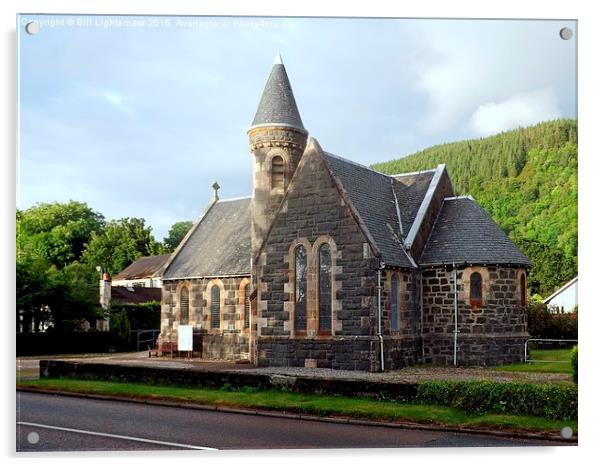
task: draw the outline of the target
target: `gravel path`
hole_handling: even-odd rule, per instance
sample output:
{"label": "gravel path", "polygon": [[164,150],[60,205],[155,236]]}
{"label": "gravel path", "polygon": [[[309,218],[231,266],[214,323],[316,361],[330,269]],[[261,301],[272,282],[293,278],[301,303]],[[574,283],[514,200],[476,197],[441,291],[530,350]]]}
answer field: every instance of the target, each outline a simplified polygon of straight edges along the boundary
{"label": "gravel path", "polygon": [[250,370],[259,373],[273,373],[294,376],[307,376],[319,378],[339,378],[391,382],[415,382],[429,380],[480,380],[549,383],[572,380],[570,374],[508,372],[482,368],[425,367],[414,366],[398,370],[379,373],[349,371],[326,369],[294,368],[255,368]]}
{"label": "gravel path", "polygon": [[[376,373],[316,368],[290,367],[274,367],[258,368],[248,364],[239,364],[221,361],[202,361],[195,359],[148,358],[147,352],[103,355],[87,355],[87,357],[59,357],[65,360],[118,364],[130,366],[161,367],[180,369],[206,370],[215,371],[238,371],[248,373],[287,375],[292,377],[301,376],[330,379],[346,379],[391,382],[416,382],[430,380],[480,380],[549,383],[571,381],[571,374],[496,371],[490,368],[485,368],[414,366],[382,373]],[[27,368],[39,363],[39,359],[48,359],[43,356],[35,359],[31,358],[26,364]],[[51,359],[59,359],[58,356]]]}

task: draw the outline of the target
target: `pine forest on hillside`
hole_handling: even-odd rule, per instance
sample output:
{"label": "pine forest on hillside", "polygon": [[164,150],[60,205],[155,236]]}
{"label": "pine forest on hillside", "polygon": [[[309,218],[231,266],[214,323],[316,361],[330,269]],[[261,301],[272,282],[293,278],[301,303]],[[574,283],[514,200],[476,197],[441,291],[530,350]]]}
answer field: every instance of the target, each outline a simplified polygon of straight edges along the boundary
{"label": "pine forest on hillside", "polygon": [[498,224],[533,262],[529,282],[530,292],[544,297],[572,278],[577,275],[577,252],[578,246],[577,223],[578,201],[577,176],[577,121],[572,119],[560,119],[525,128],[521,128],[478,140],[469,140],[434,146],[406,157],[374,165],[373,168],[384,173],[393,174],[434,168],[441,163],[446,163],[458,195],[471,194],[493,217]]}

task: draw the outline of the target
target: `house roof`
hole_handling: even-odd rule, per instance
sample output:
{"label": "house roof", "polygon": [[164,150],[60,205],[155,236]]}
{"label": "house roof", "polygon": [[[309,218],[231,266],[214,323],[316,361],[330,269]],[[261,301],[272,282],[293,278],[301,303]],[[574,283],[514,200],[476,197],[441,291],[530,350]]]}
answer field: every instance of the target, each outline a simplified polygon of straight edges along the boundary
{"label": "house roof", "polygon": [[423,172],[404,179],[404,177],[392,177],[375,171],[369,168],[329,153],[324,153],[327,162],[334,176],[339,180],[349,199],[357,211],[373,238],[382,256],[381,260],[387,265],[401,267],[415,267],[415,263],[406,252],[403,242],[415,219],[419,207],[431,180],[433,175],[433,171]]}
{"label": "house roof", "polygon": [[556,297],[567,289],[574,284],[578,282],[578,278],[577,276],[572,279],[563,285],[550,295],[543,300],[544,303],[547,304]]}
{"label": "house roof", "polygon": [[485,211],[470,197],[445,198],[439,214],[423,252],[419,262],[423,266],[447,264],[507,264],[531,266],[531,262],[508,237]]}
{"label": "house roof", "polygon": [[162,255],[142,257],[136,260],[112,278],[114,280],[128,280],[160,277],[171,254]]}
{"label": "house roof", "polygon": [[217,276],[250,275],[251,227],[250,197],[236,199],[226,200],[219,200],[211,206],[205,214],[198,220],[174,255],[163,275],[163,280],[172,279]]}
{"label": "house roof", "polygon": [[251,128],[258,126],[279,124],[280,125],[291,126],[303,130],[304,128],[291,87],[286,70],[280,59],[277,59],[273,66],[265,87],[254,119]]}
{"label": "house roof", "polygon": [[130,303],[142,303],[156,301],[161,302],[162,288],[138,287],[111,286],[111,302],[123,304]]}

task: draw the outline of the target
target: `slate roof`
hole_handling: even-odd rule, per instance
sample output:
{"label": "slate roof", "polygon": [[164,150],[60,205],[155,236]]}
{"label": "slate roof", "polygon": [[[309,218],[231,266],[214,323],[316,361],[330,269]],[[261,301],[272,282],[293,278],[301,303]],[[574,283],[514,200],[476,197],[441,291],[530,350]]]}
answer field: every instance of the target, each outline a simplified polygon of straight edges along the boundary
{"label": "slate roof", "polygon": [[161,301],[162,288],[138,287],[133,287],[111,286],[111,302],[124,304],[131,303],[144,303],[154,301]]}
{"label": "slate roof", "polygon": [[458,197],[445,200],[420,259],[419,263],[423,266],[445,264],[506,264],[531,266],[531,262],[508,237],[493,220],[471,197]]}
{"label": "slate roof", "polygon": [[251,213],[250,209],[251,197],[217,201],[193,227],[188,237],[176,252],[174,257],[164,273],[163,279],[190,278],[212,276],[250,275],[251,227]]}
{"label": "slate roof", "polygon": [[424,198],[435,173],[435,170],[430,170],[404,175],[397,175],[393,176],[399,183],[395,183],[398,200],[400,204],[400,212],[402,220],[402,224],[404,229],[404,239],[406,238],[412,224],[413,224],[421,204]]}
{"label": "slate roof", "polygon": [[292,126],[300,129],[304,128],[284,65],[280,63],[275,63],[273,67],[265,87],[254,119],[251,127],[271,124],[280,124]]}
{"label": "slate roof", "polygon": [[[433,171],[425,172],[409,180],[401,181],[394,177],[382,174],[364,166],[329,153],[324,153],[328,164],[336,178],[340,181],[349,198],[374,240],[382,255],[382,261],[387,265],[407,268],[415,266],[412,260],[405,251],[403,241],[413,222],[423,197],[433,176]],[[398,218],[393,189],[397,198],[400,214]],[[403,234],[400,232],[399,217],[401,217]]]}
{"label": "slate roof", "polygon": [[168,260],[171,256],[171,254],[167,254],[163,255],[142,257],[136,260],[112,278],[114,280],[128,280],[157,277],[161,275]]}

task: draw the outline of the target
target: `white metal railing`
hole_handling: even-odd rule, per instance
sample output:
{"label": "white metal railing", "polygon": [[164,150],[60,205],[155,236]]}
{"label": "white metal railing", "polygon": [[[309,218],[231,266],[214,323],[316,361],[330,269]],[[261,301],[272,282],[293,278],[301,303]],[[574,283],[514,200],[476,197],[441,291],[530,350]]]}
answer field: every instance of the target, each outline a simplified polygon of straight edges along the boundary
{"label": "white metal railing", "polygon": [[[551,363],[555,362],[560,363],[568,363],[571,361],[553,360],[543,360],[539,359],[535,360],[533,359],[529,359],[529,350],[528,346],[530,342],[558,343],[574,343],[577,344],[579,340],[573,339],[549,339],[535,338],[531,338],[526,340],[524,346],[524,362],[536,362]],[[558,347],[553,349],[561,349],[558,344]],[[570,349],[569,347],[564,349]]]}

